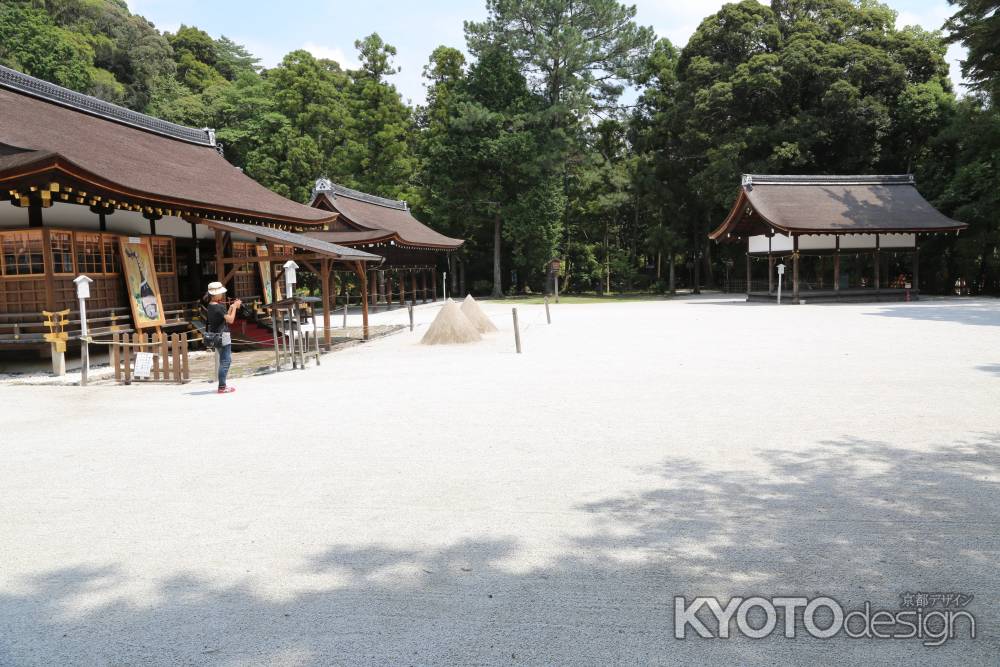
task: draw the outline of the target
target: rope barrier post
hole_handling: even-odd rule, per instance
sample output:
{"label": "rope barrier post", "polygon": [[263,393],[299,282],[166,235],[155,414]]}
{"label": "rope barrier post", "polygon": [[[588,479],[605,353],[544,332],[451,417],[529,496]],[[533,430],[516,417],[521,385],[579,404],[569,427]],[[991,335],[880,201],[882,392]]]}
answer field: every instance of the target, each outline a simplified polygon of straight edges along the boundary
{"label": "rope barrier post", "polygon": [[408,304],[409,324],[409,328],[411,332],[414,330],[414,322],[413,305],[412,301]]}
{"label": "rope barrier post", "polygon": [[278,331],[279,312],[279,308],[273,308],[271,319],[273,344],[276,358],[275,368],[276,372],[281,372],[281,355],[279,347],[277,329]]}
{"label": "rope barrier post", "polygon": [[518,318],[517,308],[515,306],[512,310],[514,330],[516,351],[519,355],[522,353],[520,333],[519,331]]}
{"label": "rope barrier post", "polygon": [[544,302],[547,322],[550,326],[551,323],[551,319],[549,305],[549,301],[548,296],[544,296]]}
{"label": "rope barrier post", "polygon": [[112,364],[114,368],[114,375],[116,383],[121,381],[120,347],[120,333],[114,332],[112,338],[112,351],[111,349]]}

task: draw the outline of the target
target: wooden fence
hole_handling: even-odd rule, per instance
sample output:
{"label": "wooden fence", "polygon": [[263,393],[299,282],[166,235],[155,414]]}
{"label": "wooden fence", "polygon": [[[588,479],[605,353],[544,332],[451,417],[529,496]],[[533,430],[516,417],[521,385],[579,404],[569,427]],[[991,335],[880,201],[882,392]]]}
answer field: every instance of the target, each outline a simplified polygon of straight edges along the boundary
{"label": "wooden fence", "polygon": [[[120,383],[129,384],[133,382],[157,382],[182,384],[190,381],[190,372],[188,352],[189,344],[187,333],[175,334],[138,333],[128,334],[114,333],[111,351],[111,362],[114,369],[115,380]],[[135,365],[140,353],[152,353],[152,367],[148,377],[136,377],[135,372]]]}

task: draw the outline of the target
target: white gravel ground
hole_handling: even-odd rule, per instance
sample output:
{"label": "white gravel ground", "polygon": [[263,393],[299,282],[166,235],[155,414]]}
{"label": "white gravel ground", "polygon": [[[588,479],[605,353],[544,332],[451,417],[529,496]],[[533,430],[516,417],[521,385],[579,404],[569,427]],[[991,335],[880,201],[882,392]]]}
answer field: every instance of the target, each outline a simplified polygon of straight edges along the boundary
{"label": "white gravel ground", "polygon": [[[707,297],[671,301],[553,306],[554,324],[546,327],[541,306],[520,306],[525,354],[513,353],[509,304],[486,304],[501,332],[469,346],[427,347],[416,344],[439,304],[416,309],[419,328],[325,357],[321,368],[242,380],[233,396],[216,396],[209,386],[0,387],[0,665],[625,664],[997,664],[1000,648],[998,566],[1000,539],[1000,301],[954,300],[899,304],[772,306]],[[899,594],[913,591],[971,592],[980,636],[931,649],[914,640],[782,638],[779,631],[767,640],[673,638],[673,596],[832,595],[848,606],[899,607]],[[405,310],[376,316],[376,322],[405,321]]]}

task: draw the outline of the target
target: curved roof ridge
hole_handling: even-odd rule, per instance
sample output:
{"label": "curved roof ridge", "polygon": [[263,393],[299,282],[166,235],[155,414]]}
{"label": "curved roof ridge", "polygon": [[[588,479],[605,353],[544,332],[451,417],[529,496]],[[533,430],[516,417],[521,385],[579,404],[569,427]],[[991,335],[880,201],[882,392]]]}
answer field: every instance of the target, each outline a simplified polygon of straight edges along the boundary
{"label": "curved roof ridge", "polygon": [[5,88],[78,111],[178,140],[205,146],[216,146],[214,130],[206,128],[198,129],[177,124],[134,111],[57,85],[0,65],[0,87]]}
{"label": "curved roof ridge", "polygon": [[912,185],[916,183],[913,174],[871,175],[786,175],[764,174],[743,174],[742,181],[744,186],[751,186],[755,184],[784,185],[846,185],[850,184],[869,185]]}
{"label": "curved roof ridge", "polygon": [[341,196],[371,204],[399,210],[408,210],[408,206],[406,202],[401,200],[395,200],[366,193],[337,184],[325,178],[319,178],[316,182],[313,192],[313,197],[322,192],[331,193],[336,197]]}

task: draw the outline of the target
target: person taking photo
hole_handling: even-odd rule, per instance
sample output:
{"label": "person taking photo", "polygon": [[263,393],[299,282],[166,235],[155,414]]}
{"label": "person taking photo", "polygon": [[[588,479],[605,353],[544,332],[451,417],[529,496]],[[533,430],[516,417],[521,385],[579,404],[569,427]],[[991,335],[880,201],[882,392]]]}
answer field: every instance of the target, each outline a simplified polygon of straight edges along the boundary
{"label": "person taking photo", "polygon": [[227,306],[225,302],[226,287],[221,282],[212,282],[208,285],[206,299],[208,300],[206,321],[208,334],[219,334],[219,339],[216,347],[219,355],[218,384],[218,393],[222,394],[235,392],[235,388],[227,385],[227,377],[232,359],[232,340],[229,325],[234,322],[238,310],[241,305],[241,300],[235,299]]}

